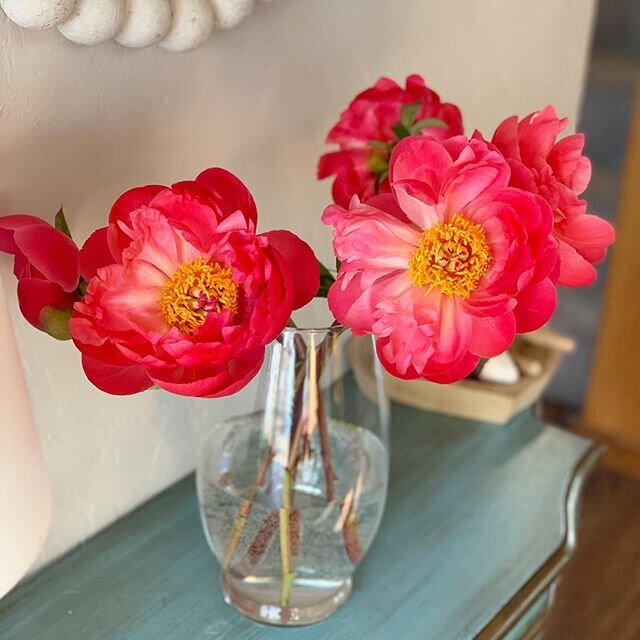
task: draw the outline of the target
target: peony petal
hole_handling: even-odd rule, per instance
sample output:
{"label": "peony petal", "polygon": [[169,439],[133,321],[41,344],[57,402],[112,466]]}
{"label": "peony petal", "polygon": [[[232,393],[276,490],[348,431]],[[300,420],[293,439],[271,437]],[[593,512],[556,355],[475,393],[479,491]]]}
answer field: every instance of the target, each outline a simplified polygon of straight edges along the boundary
{"label": "peony petal", "polygon": [[491,141],[505,156],[516,160],[520,160],[520,153],[518,143],[518,119],[515,115],[506,119],[498,125],[494,133]]}
{"label": "peony petal", "polygon": [[548,162],[557,178],[572,189],[577,194],[582,193],[588,185],[591,175],[591,162],[582,155],[584,147],[584,134],[574,134],[565,137],[555,143],[548,157]]}
{"label": "peony petal", "polygon": [[384,368],[392,375],[397,378],[406,380],[417,379],[423,376],[411,365],[401,371],[396,365],[395,363],[388,359],[385,348],[389,342],[389,338],[386,337],[381,339],[376,340],[376,352],[379,359]]}
{"label": "peony petal", "polygon": [[267,281],[268,292],[274,292],[268,301],[273,305],[267,323],[261,327],[262,334],[261,338],[263,344],[267,344],[277,337],[284,329],[290,320],[293,309],[293,304],[295,288],[290,269],[290,265],[282,255],[272,247],[268,247],[264,252],[269,256],[272,272]]}
{"label": "peony petal", "polygon": [[111,209],[109,216],[109,222],[110,226],[108,240],[110,249],[113,256],[118,260],[124,248],[130,244],[130,237],[123,231],[122,226],[126,228],[130,227],[130,214],[135,211],[143,207],[148,206],[151,201],[157,194],[166,189],[166,187],[159,185],[150,185],[142,187],[137,187],[125,192],[116,200]]}
{"label": "peony petal", "polygon": [[149,204],[149,208],[159,211],[176,230],[180,230],[190,243],[197,247],[201,252],[205,252],[212,242],[215,235],[218,231],[218,226],[223,217],[217,210],[216,205],[206,201],[207,191],[195,182],[183,182],[157,194]]}
{"label": "peony petal", "polygon": [[150,388],[153,384],[144,367],[139,365],[125,366],[115,366],[107,364],[83,354],[82,359],[82,364],[85,374],[91,383],[102,391],[114,395],[129,395],[141,392]]}
{"label": "peony petal", "polygon": [[77,288],[79,280],[79,252],[77,246],[67,235],[47,224],[36,224],[21,227],[14,232],[14,240],[17,247],[31,264],[47,279],[59,285],[66,291],[71,292]]}
{"label": "peony petal", "polygon": [[460,381],[465,378],[474,371],[481,359],[469,351],[459,360],[452,364],[447,369],[436,372],[432,372],[427,369],[423,372],[423,377],[429,381],[441,384],[448,384]]}
{"label": "peony petal", "polygon": [[261,368],[264,357],[264,347],[243,353],[242,356],[216,367],[209,366],[196,368],[178,367],[167,370],[150,369],[149,374],[154,382],[159,386],[169,392],[184,396],[213,398],[231,395],[240,390],[252,380]]}
{"label": "peony petal", "polygon": [[146,272],[141,269],[148,263],[136,261],[126,269],[122,265],[114,264],[100,269],[97,276],[90,280],[84,299],[75,306],[79,312],[93,317],[105,335],[116,333],[133,331],[145,333],[152,332],[163,335],[170,329],[161,313],[159,305],[160,291],[154,281],[146,277]]}
{"label": "peony petal", "polygon": [[479,357],[469,352],[465,353],[460,359],[446,364],[445,366],[431,367],[429,362],[421,372],[416,371],[415,367],[410,366],[406,371],[400,371],[393,362],[388,361],[385,355],[384,350],[386,339],[376,340],[376,350],[379,358],[384,368],[392,375],[401,379],[412,379],[423,378],[432,382],[443,384],[453,383],[463,379],[469,375],[477,366],[480,360]]}
{"label": "peony petal", "polygon": [[582,214],[555,225],[554,231],[557,238],[568,243],[592,263],[601,261],[605,256],[607,247],[615,242],[615,229],[609,222],[593,214]]}
{"label": "peony petal", "polygon": [[458,361],[468,350],[472,334],[472,318],[464,312],[464,307],[461,301],[455,298],[450,298],[438,293],[436,298],[439,300],[438,321],[435,326],[436,330],[434,337],[437,347],[436,354],[430,360],[425,371],[430,370],[433,374],[442,367],[448,368],[452,362]]}
{"label": "peony petal", "polygon": [[446,215],[452,216],[463,211],[470,205],[472,212],[482,205],[478,201],[488,201],[501,190],[507,186],[509,175],[508,166],[505,161],[502,166],[485,165],[476,167],[472,167],[465,171],[460,173],[443,187],[445,191],[442,196],[446,202]]}
{"label": "peony petal", "polygon": [[389,173],[392,189],[401,207],[409,219],[422,229],[430,227],[439,221],[434,206],[437,203],[443,178],[453,163],[451,156],[441,144],[426,137],[408,137],[399,142],[391,156]]}
{"label": "peony petal", "polygon": [[195,181],[206,187],[211,197],[211,201],[215,206],[222,219],[233,213],[240,210],[248,221],[252,223],[252,229],[257,226],[257,211],[254,199],[250,192],[241,180],[227,170],[220,168],[210,168],[199,174]]}
{"label": "peony petal", "polygon": [[306,305],[318,292],[320,280],[318,261],[311,247],[297,236],[289,231],[281,230],[268,232],[261,235],[268,238],[270,244],[282,257],[289,267],[290,277],[294,287],[293,298],[293,308],[297,309]]}
{"label": "peony petal", "polygon": [[500,316],[494,317],[473,317],[471,338],[469,348],[472,353],[483,358],[488,358],[496,356],[504,352],[512,343],[516,334],[516,322],[514,314],[510,312]]}
{"label": "peony petal", "polygon": [[518,304],[514,310],[517,330],[520,333],[532,331],[541,327],[549,321],[556,307],[557,301],[557,294],[555,285],[548,277],[540,282],[529,287],[518,296]]}
{"label": "peony petal", "polygon": [[78,300],[77,296],[71,294],[63,290],[58,284],[39,278],[23,278],[18,281],[17,293],[20,309],[26,320],[36,328],[49,332],[43,321],[43,308],[52,308],[70,313],[74,303]]}
{"label": "peony petal", "polygon": [[95,276],[99,268],[106,266],[115,262],[108,245],[108,227],[103,227],[91,234],[82,247],[79,254],[79,264],[80,272],[84,280],[88,281]]}
{"label": "peony petal", "polygon": [[588,286],[594,283],[597,279],[597,272],[593,265],[564,240],[559,237],[558,245],[560,260],[560,269],[559,273],[558,284],[571,287],[579,287]]}
{"label": "peony petal", "polygon": [[391,273],[383,273],[371,283],[366,280],[371,278],[371,273],[364,274],[358,271],[354,276],[341,271],[336,282],[331,287],[328,294],[328,304],[333,315],[340,323],[350,328],[355,335],[363,335],[373,331],[374,316],[378,303],[388,300],[396,300],[412,287],[403,270]]}
{"label": "peony petal", "polygon": [[[319,160],[317,170],[317,179],[324,179],[338,173],[339,171],[348,170],[353,161],[352,150],[345,150],[332,152],[322,155]],[[356,150],[356,153],[362,154],[365,163],[367,152],[364,150]]]}
{"label": "peony petal", "polygon": [[356,196],[362,201],[367,201],[375,195],[377,188],[375,179],[366,167],[362,170],[355,166],[338,173],[332,188],[332,196],[335,203],[349,209],[352,198]]}
{"label": "peony petal", "polygon": [[408,218],[400,206],[392,193],[380,193],[368,199],[365,204],[369,207],[380,210],[392,215],[405,224],[409,225],[413,224]]}
{"label": "peony petal", "polygon": [[[328,206],[322,217],[323,222],[334,227],[333,249],[338,259],[343,261],[345,270],[352,271],[359,269],[368,268],[381,272],[391,272],[400,269],[406,270],[409,262],[420,242],[420,230],[405,219],[401,220],[395,215],[372,207],[367,204],[361,205],[356,204],[348,211],[335,205]],[[382,202],[377,197],[376,202]]]}
{"label": "peony petal", "polygon": [[559,119],[555,108],[550,104],[538,112],[534,112],[521,120],[518,126],[518,130],[520,154],[522,162],[529,166],[534,166],[542,160],[546,161],[556,141],[557,136],[567,127],[567,118]]}
{"label": "peony petal", "polygon": [[[164,215],[153,209],[147,208],[133,212],[131,216],[132,234],[132,242],[122,254],[122,263],[126,269],[130,262],[145,262],[169,279],[182,264],[187,263],[203,255],[200,251],[185,239],[174,225]],[[163,276],[159,274],[158,278],[144,283],[148,286],[160,284]]]}
{"label": "peony petal", "polygon": [[50,226],[47,222],[38,217],[25,214],[10,214],[12,215],[0,216],[0,251],[14,255],[19,254],[20,250],[15,243],[14,238],[14,232],[19,229],[35,225],[41,225]]}

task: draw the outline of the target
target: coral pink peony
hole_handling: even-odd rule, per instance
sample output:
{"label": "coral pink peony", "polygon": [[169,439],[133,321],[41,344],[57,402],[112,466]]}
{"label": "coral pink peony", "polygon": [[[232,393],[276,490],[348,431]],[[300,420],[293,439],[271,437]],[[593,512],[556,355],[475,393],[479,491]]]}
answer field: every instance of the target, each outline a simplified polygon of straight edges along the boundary
{"label": "coral pink peony", "polygon": [[[129,394],[141,391],[155,384],[171,392],[188,396],[215,397],[232,394],[242,388],[257,372],[263,360],[265,346],[279,335],[289,320],[292,310],[307,303],[318,289],[319,275],[316,259],[311,249],[293,234],[283,231],[255,235],[257,213],[251,194],[236,177],[221,169],[208,169],[194,181],[178,183],[172,187],[150,186],[131,190],[120,197],[111,210],[109,227],[95,233],[91,243],[95,255],[102,256],[105,265],[97,268],[82,302],[77,302],[71,324],[72,335],[83,356],[83,367],[89,379],[100,389],[115,394]],[[110,254],[116,258],[114,264],[108,264]]]}
{"label": "coral pink peony", "polygon": [[570,286],[584,286],[593,283],[598,276],[593,265],[603,260],[606,254],[606,248],[614,242],[615,234],[613,227],[600,217],[586,213],[587,203],[579,197],[589,183],[591,172],[590,161],[583,155],[584,139],[583,134],[573,134],[557,140],[558,135],[567,127],[567,118],[559,119],[554,108],[548,105],[542,111],[531,114],[519,121],[514,115],[500,124],[494,134],[492,142],[504,155],[511,168],[511,186],[539,194],[550,204],[554,215],[553,232],[558,242],[560,255],[559,284]]}
{"label": "coral pink peony", "polygon": [[508,187],[511,170],[501,154],[485,142],[459,136],[440,142],[424,137],[410,137],[397,144],[390,162],[390,194],[381,194],[362,204],[354,197],[349,210],[333,204],[326,209],[322,220],[334,227],[334,249],[341,262],[338,279],[329,292],[329,304],[336,318],[358,335],[371,334],[377,337],[377,351],[386,370],[401,378],[421,378],[444,383],[462,379],[474,369],[480,359],[501,354],[511,343],[517,331],[536,330],[549,319],[557,303],[553,278],[558,258],[557,244],[551,235],[552,213],[544,198]]}
{"label": "coral pink peony", "polygon": [[34,326],[59,339],[69,339],[68,323],[74,303],[81,298],[78,289],[80,275],[79,268],[79,251],[76,245],[66,234],[39,218],[31,215],[16,214],[0,217],[0,250],[14,255],[14,273],[18,279],[18,298],[21,311],[27,320]]}
{"label": "coral pink peony", "polygon": [[346,208],[354,194],[364,201],[379,191],[388,190],[387,174],[389,157],[393,147],[401,138],[417,133],[441,140],[463,133],[461,112],[456,105],[441,102],[438,94],[427,87],[422,77],[418,75],[410,75],[406,81],[406,89],[386,77],[379,79],[374,86],[359,94],[341,115],[339,120],[328,134],[327,142],[340,145],[340,150],[322,155],[318,167],[318,178],[322,179],[334,175],[333,194],[334,202]]}

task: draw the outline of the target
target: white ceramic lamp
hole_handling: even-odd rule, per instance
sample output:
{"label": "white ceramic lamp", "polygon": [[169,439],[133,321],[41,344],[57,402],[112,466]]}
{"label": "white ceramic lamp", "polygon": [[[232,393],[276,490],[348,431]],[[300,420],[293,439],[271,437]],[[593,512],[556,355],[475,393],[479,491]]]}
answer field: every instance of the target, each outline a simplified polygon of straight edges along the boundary
{"label": "white ceramic lamp", "polygon": [[0,599],[26,574],[38,555],[46,538],[51,518],[51,496],[37,433],[34,423],[21,365],[0,279],[0,378],[0,482]]}

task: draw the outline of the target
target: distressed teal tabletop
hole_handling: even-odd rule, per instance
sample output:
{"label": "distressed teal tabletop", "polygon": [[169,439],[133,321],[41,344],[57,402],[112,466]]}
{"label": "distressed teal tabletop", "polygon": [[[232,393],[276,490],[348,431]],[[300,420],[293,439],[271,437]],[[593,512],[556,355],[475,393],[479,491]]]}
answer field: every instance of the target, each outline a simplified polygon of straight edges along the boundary
{"label": "distressed teal tabletop", "polygon": [[212,638],[223,640],[360,640],[450,640],[473,638],[492,621],[548,559],[564,546],[567,530],[565,501],[577,464],[591,451],[589,442],[542,424],[526,413],[504,428],[480,424],[395,406],[393,411],[391,483],[386,514],[376,541],[356,576],[353,596],[332,618],[314,626],[295,629],[270,628],[248,621],[225,605],[218,580],[219,567],[207,547],[199,521],[193,478],[188,478],[116,524],[0,601],[0,639],[5,640],[196,640]]}

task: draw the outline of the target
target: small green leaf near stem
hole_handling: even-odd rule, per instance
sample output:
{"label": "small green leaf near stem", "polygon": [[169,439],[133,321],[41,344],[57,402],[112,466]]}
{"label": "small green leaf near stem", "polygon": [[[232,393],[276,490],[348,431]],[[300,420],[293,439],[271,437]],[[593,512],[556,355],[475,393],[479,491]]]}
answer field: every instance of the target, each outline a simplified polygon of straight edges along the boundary
{"label": "small green leaf near stem", "polygon": [[436,118],[426,118],[416,122],[411,126],[409,130],[411,135],[415,135],[421,132],[425,128],[430,127],[447,128],[446,123],[440,119]]}
{"label": "small green leaf near stem", "polygon": [[392,129],[399,141],[405,138],[410,136],[411,134],[410,130],[404,125],[401,123],[397,123]]}
{"label": "small green leaf near stem", "polygon": [[415,121],[416,117],[421,105],[419,101],[417,102],[403,105],[401,109],[401,118],[400,123],[406,130],[410,130]]}
{"label": "small green leaf near stem", "polygon": [[66,235],[70,238],[72,238],[71,232],[65,216],[64,211],[61,206],[55,217],[55,228],[60,231]]}
{"label": "small green leaf near stem", "polygon": [[318,265],[320,273],[320,285],[317,293],[315,297],[326,298],[328,294],[329,289],[335,281],[335,277],[334,276],[325,265],[318,261]]}

